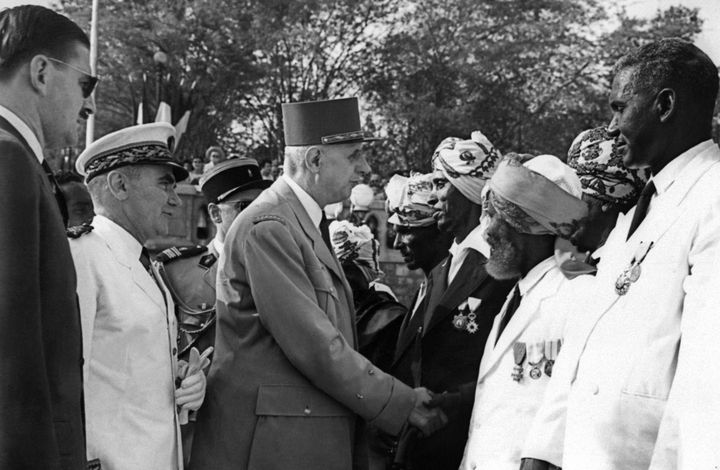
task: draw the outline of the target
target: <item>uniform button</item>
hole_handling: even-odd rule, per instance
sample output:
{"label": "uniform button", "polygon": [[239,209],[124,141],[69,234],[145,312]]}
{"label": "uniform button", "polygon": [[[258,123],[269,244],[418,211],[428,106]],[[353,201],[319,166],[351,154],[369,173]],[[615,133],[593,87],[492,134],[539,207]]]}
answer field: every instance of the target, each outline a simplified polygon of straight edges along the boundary
{"label": "uniform button", "polygon": [[356,395],[357,400],[358,399],[362,399],[365,397],[362,394],[358,393]]}
{"label": "uniform button", "polygon": [[177,348],[175,347],[173,347],[172,352],[173,355],[176,355],[177,353]]}
{"label": "uniform button", "polygon": [[311,410],[309,406],[307,406],[304,410],[304,414],[306,415],[310,415],[311,414]]}
{"label": "uniform button", "polygon": [[373,375],[375,374],[375,370],[373,369],[369,369],[368,372],[369,375]]}

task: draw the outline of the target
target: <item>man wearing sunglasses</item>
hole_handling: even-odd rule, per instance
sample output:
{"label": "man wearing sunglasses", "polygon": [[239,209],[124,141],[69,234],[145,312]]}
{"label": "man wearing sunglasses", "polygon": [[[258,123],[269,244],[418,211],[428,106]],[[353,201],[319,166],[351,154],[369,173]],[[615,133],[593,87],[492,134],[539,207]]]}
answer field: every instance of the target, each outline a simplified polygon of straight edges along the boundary
{"label": "man wearing sunglasses", "polygon": [[0,376],[4,382],[0,392],[0,468],[31,468],[78,469],[86,466],[83,414],[82,340],[76,294],[76,276],[58,203],[62,197],[43,155],[43,150],[76,145],[79,125],[94,110],[89,73],[89,41],[85,33],[68,18],[40,6],[21,6],[0,11],[0,194],[0,323]]}
{"label": "man wearing sunglasses", "polygon": [[[249,158],[233,158],[217,164],[200,179],[200,188],[208,203],[208,212],[216,230],[215,238],[207,246],[172,247],[160,253],[156,259],[160,262],[159,272],[172,294],[178,323],[178,359],[188,360],[190,349],[195,346],[201,353],[214,344],[215,334],[215,313],[217,261],[222,252],[226,234],[236,217],[266,188],[273,182],[263,180],[256,160]],[[195,419],[191,416],[188,424],[181,427],[185,465],[189,462]]]}

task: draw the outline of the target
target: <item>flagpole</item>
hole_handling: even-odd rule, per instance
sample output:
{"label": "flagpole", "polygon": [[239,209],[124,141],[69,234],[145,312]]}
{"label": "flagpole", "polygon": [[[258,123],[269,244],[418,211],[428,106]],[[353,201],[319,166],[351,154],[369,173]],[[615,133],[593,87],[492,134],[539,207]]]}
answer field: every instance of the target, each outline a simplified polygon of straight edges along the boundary
{"label": "flagpole", "polygon": [[[98,40],[97,37],[97,22],[98,0],[92,0],[91,26],[90,37],[90,63],[91,73],[96,76],[97,74],[97,44]],[[95,114],[93,113],[88,117],[86,125],[86,135],[85,144],[87,148],[94,140]],[[94,93],[93,91],[93,101],[94,99]]]}

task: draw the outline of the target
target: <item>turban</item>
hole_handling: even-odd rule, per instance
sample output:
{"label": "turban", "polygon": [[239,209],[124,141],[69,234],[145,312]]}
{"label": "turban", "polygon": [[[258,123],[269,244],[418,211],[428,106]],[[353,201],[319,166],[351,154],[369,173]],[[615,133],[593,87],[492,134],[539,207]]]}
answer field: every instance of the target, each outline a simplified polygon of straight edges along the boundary
{"label": "turban", "polygon": [[423,227],[435,225],[436,221],[433,215],[437,211],[428,203],[432,192],[432,175],[415,173],[408,178],[395,174],[386,185],[385,192],[387,196],[386,207],[389,214],[388,223],[408,227]]}
{"label": "turban", "polygon": [[358,184],[352,188],[350,198],[352,210],[367,211],[374,198],[374,191],[368,184]]}
{"label": "turban", "polygon": [[351,262],[355,263],[362,270],[369,282],[376,279],[382,274],[379,268],[378,258],[379,248],[379,242],[375,240],[370,229],[367,225],[356,226],[348,221],[331,221],[329,228],[333,250],[341,264]]}
{"label": "turban", "polygon": [[486,204],[492,205],[498,215],[516,230],[521,233],[536,235],[553,234],[566,239],[576,230],[581,219],[587,215],[587,206],[581,199],[581,188],[579,180],[571,168],[552,155],[541,155],[521,164],[517,159],[509,158],[502,161],[489,183],[489,191],[487,195]]}
{"label": "turban", "polygon": [[623,157],[617,153],[617,146],[614,140],[609,137],[604,126],[584,131],[575,138],[568,152],[568,163],[576,172],[581,181],[583,192],[607,203],[624,206],[635,204],[649,176],[649,169],[633,170],[626,168],[623,163]]}
{"label": "turban", "polygon": [[433,166],[435,170],[440,170],[448,181],[455,187],[468,199],[477,204],[481,204],[483,199],[481,193],[486,181],[491,178],[502,155],[480,131],[473,131],[470,140],[462,140],[455,138],[446,138],[438,147],[433,156]]}

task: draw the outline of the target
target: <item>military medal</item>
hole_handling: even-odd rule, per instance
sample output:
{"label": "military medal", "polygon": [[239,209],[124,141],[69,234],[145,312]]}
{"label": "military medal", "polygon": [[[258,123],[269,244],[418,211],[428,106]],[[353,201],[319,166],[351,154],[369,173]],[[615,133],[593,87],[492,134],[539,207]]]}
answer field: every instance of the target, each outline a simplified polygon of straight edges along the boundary
{"label": "military medal", "polygon": [[526,354],[526,347],[525,343],[520,342],[516,342],[513,346],[513,357],[515,365],[513,368],[512,377],[516,382],[520,382],[523,377],[523,370],[522,364],[525,358]]}
{"label": "military medal", "polygon": [[461,312],[456,315],[453,316],[453,318],[452,322],[454,327],[459,330],[463,330],[466,328],[467,324],[467,317]]}
{"label": "military medal", "polygon": [[642,273],[641,264],[655,243],[651,242],[647,247],[643,241],[639,247],[629,266],[620,274],[615,283],[615,290],[618,295],[625,295],[629,290],[631,285],[639,280]]}
{"label": "military medal", "polygon": [[544,352],[545,345],[543,341],[542,343],[534,343],[528,344],[527,349],[527,354],[528,364],[532,367],[529,373],[530,377],[535,380],[539,379],[542,375],[542,372],[539,366],[543,361],[545,357]]}
{"label": "military medal", "polygon": [[469,311],[467,318],[467,322],[466,329],[468,333],[472,334],[476,333],[478,329],[478,325],[475,320],[476,318],[476,314],[475,312],[479,307],[481,303],[482,299],[471,297],[467,298],[467,307]]}
{"label": "military medal", "polygon": [[547,376],[550,377],[552,376],[552,372],[555,361],[562,345],[562,339],[558,339],[553,341],[545,341],[545,352],[546,362],[544,367],[544,371]]}

